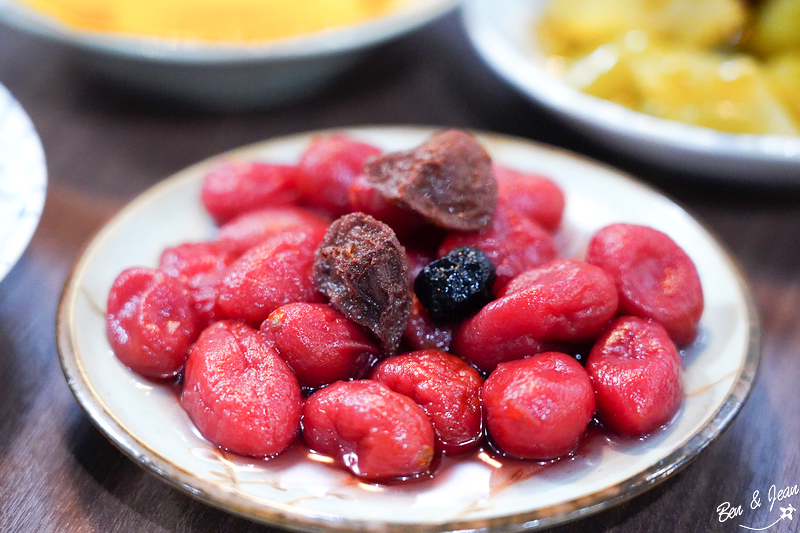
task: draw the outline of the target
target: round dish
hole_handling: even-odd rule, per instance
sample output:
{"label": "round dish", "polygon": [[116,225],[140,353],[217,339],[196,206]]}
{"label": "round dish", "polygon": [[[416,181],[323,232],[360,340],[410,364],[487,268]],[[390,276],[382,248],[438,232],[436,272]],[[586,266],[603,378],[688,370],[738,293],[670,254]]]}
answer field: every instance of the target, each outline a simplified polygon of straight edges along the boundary
{"label": "round dish", "polygon": [[307,96],[324,88],[326,82],[351,67],[367,49],[424,25],[454,7],[457,0],[411,0],[402,8],[394,13],[355,25],[281,40],[243,44],[210,43],[128,36],[85,31],[72,27],[12,0],[0,0],[0,20],[69,49],[81,64],[123,85],[190,101],[196,104],[223,109],[240,109],[277,105]]}
{"label": "round dish", "polygon": [[20,105],[4,86],[0,85],[0,281],[4,278],[25,250],[39,222],[46,195],[47,172],[43,149],[39,138],[30,119]]}
{"label": "round dish", "polygon": [[553,111],[577,129],[617,151],[644,161],[699,177],[741,182],[797,185],[800,181],[800,136],[732,134],[643,114],[584,93],[548,73],[545,67],[546,58],[538,47],[534,29],[536,22],[548,0],[468,0],[463,7],[463,22],[472,44],[490,68],[524,95]]}
{"label": "round dish", "polygon": [[[247,459],[220,452],[197,434],[178,401],[174,387],[142,379],[120,364],[111,351],[105,335],[105,300],[116,274],[133,265],[156,265],[161,249],[182,242],[209,239],[215,228],[199,202],[201,180],[210,167],[221,159],[295,162],[316,132],[266,141],[196,164],[148,190],[116,216],[90,243],[64,290],[57,322],[58,346],[64,373],[75,397],[98,427],[126,454],[164,480],[199,499],[234,513],[281,527],[312,531],[414,531],[492,529],[515,531],[559,523],[595,512],[637,495],[679,470],[707,446],[736,415],[751,388],[759,357],[759,328],[756,313],[745,285],[734,263],[712,236],[686,212],[659,193],[614,170],[564,152],[514,138],[488,134],[478,136],[496,162],[549,176],[563,188],[568,202],[558,239],[562,256],[580,257],[593,231],[618,220],[649,225],[668,232],[696,262],[707,300],[699,340],[684,353],[684,388],[686,395],[681,414],[665,428],[642,441],[626,441],[597,434],[590,437],[574,457],[544,466],[536,463],[504,462],[482,455],[445,462],[432,479],[392,486],[362,484],[342,470],[316,461],[299,446],[270,461]],[[390,151],[415,147],[435,131],[427,128],[377,127],[340,130],[345,134]]]}

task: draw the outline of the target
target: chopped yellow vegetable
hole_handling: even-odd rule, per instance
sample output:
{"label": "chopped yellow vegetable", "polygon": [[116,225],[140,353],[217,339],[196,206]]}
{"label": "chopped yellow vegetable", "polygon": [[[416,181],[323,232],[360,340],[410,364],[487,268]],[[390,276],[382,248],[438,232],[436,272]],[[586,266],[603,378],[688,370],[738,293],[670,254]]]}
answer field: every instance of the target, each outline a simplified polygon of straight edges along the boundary
{"label": "chopped yellow vegetable", "polygon": [[800,50],[793,52],[788,52],[770,59],[766,66],[767,80],[775,94],[779,96],[787,107],[793,114],[796,123],[800,125]]}
{"label": "chopped yellow vegetable", "polygon": [[602,45],[597,48],[588,55],[575,61],[563,76],[566,81],[584,91],[597,97],[610,100],[630,108],[638,108],[641,101],[641,97],[635,85],[634,76],[631,70],[632,58],[652,49],[652,44],[646,34],[640,30],[632,30],[613,43]]}
{"label": "chopped yellow vegetable", "polygon": [[754,50],[764,55],[768,55],[795,50],[800,50],[800,0],[764,0],[755,14],[750,45]]}
{"label": "chopped yellow vegetable", "polygon": [[639,3],[628,0],[559,0],[551,2],[543,15],[537,30],[541,46],[546,53],[572,57],[588,53],[599,46],[615,40],[632,29],[641,28],[644,24],[644,13]]}
{"label": "chopped yellow vegetable", "polygon": [[546,53],[568,56],[583,55],[600,46],[618,39],[632,30],[641,30],[653,38],[706,47],[729,43],[741,33],[746,19],[745,9],[739,0],[553,0],[549,4],[537,28],[541,45]]}
{"label": "chopped yellow vegetable", "polygon": [[730,44],[739,37],[746,21],[747,15],[743,2],[739,0],[644,0],[648,6],[649,20],[656,36],[668,41],[700,47],[711,47]]}
{"label": "chopped yellow vegetable", "polygon": [[[565,81],[590,94],[654,116],[691,123],[723,131],[742,133],[800,134],[800,49],[764,63],[738,48],[737,40],[746,34],[750,23],[744,1],[736,0],[551,0],[537,28],[542,48],[556,59],[547,64],[557,66]],[[774,4],[781,3],[787,28],[786,34],[800,43],[800,0],[767,0],[761,17],[757,21],[776,43],[783,26],[766,24]],[[797,5],[797,18],[791,20],[794,10],[788,4]]]}
{"label": "chopped yellow vegetable", "polygon": [[793,135],[799,133],[790,115],[779,99],[771,94],[761,69],[754,59],[743,55],[727,57],[711,53],[691,51],[674,51],[665,53],[644,55],[633,59],[631,69],[636,87],[641,97],[639,109],[643,112],[664,118],[687,122],[719,130],[737,133],[769,133]]}

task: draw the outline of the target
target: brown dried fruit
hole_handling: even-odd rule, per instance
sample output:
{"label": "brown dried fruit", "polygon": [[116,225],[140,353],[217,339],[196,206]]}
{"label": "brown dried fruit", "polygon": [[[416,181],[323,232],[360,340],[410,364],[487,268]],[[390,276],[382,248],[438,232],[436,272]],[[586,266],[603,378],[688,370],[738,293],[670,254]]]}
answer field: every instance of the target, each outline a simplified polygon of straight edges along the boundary
{"label": "brown dried fruit", "polygon": [[368,160],[365,166],[365,177],[386,199],[402,207],[416,212],[433,224],[449,229],[469,231],[482,229],[488,224],[497,203],[497,184],[491,169],[491,160],[487,152],[470,134],[457,130],[449,130],[433,135],[428,141],[411,150],[376,156]]}
{"label": "brown dried fruit", "polygon": [[330,300],[332,306],[354,322],[371,330],[378,339],[383,351],[390,354],[397,351],[403,333],[407,325],[412,303],[412,296],[408,280],[408,267],[404,250],[393,231],[389,226],[366,214],[358,212],[343,216],[332,223],[318,249],[314,267],[314,275],[319,288]]}

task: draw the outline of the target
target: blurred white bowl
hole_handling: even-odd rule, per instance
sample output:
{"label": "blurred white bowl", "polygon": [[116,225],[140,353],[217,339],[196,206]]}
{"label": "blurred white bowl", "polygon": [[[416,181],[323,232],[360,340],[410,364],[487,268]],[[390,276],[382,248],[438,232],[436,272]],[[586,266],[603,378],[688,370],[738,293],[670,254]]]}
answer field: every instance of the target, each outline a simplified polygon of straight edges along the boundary
{"label": "blurred white bowl", "polygon": [[0,84],[0,282],[23,254],[38,225],[46,197],[47,175],[45,156],[40,139],[30,118],[22,107],[4,86]]}
{"label": "blurred white bowl", "polygon": [[733,134],[647,115],[586,94],[548,73],[545,67],[546,58],[539,48],[534,31],[536,18],[540,15],[548,0],[468,0],[463,7],[463,21],[469,38],[486,63],[509,84],[534,101],[552,110],[575,128],[620,152],[661,167],[689,173],[702,177],[749,183],[800,184],[800,136]]}
{"label": "blurred white bowl", "polygon": [[109,33],[80,30],[13,0],[0,0],[0,21],[59,44],[77,53],[77,57],[85,66],[114,80],[135,88],[160,93],[219,108],[246,108],[276,105],[307,96],[324,87],[325,82],[350,68],[369,48],[422,26],[455,7],[459,0],[412,0],[396,12],[355,25],[280,40],[247,44],[230,44],[188,41],[117,35]]}

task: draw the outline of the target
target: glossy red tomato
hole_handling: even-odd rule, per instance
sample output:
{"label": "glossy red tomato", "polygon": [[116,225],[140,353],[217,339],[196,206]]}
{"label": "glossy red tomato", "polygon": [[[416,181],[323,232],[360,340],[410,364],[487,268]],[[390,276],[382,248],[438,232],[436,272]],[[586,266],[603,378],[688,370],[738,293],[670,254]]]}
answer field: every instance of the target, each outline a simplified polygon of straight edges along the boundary
{"label": "glossy red tomato", "polygon": [[276,206],[247,212],[222,225],[217,234],[219,245],[225,247],[233,253],[240,255],[267,239],[288,230],[313,226],[326,226],[330,222],[326,218],[305,209],[293,206]]}
{"label": "glossy red tomato", "polygon": [[675,346],[664,328],[655,321],[636,317],[621,317],[615,321],[597,342],[587,358],[586,368],[592,379],[596,392],[598,418],[608,428],[622,435],[631,436],[642,436],[668,422],[677,412],[682,400],[681,371],[681,361]]}
{"label": "glossy red tomato", "polygon": [[501,290],[508,281],[524,271],[545,264],[556,257],[556,248],[552,236],[536,222],[499,203],[489,226],[485,230],[474,232],[452,232],[444,240],[439,248],[438,256],[442,257],[455,248],[465,246],[477,248],[484,253],[495,266],[497,278],[494,286],[495,292]]}
{"label": "glossy red tomato", "polygon": [[386,480],[416,476],[429,471],[434,454],[435,441],[433,428],[427,415],[411,398],[393,391],[381,383],[371,380],[337,382],[314,393],[306,400],[303,412],[303,437],[312,450],[332,457],[360,478],[371,480]]}
{"label": "glossy red tomato", "polygon": [[160,256],[159,269],[171,276],[179,279],[188,285],[195,308],[203,319],[204,327],[218,320],[225,318],[225,314],[217,303],[220,283],[226,274],[229,266],[237,259],[239,254],[216,242],[200,242],[198,243],[186,243],[165,249]]}
{"label": "glossy red tomato", "polygon": [[313,226],[308,228],[289,230],[270,238],[248,251],[229,268],[219,287],[218,304],[227,317],[244,320],[254,326],[259,326],[271,312],[281,305],[293,302],[322,302],[323,298],[314,280],[313,267],[316,251],[325,234],[325,226]]}
{"label": "glossy red tomato", "polygon": [[487,372],[493,370],[498,363],[533,355],[550,349],[556,343],[575,343],[594,339],[615,315],[617,308],[617,294],[613,279],[600,268],[583,262],[566,259],[557,259],[541,267],[527,271],[511,282],[498,299],[489,303],[475,315],[463,322],[455,332],[451,351]]}
{"label": "glossy red tomato", "polygon": [[201,200],[206,209],[217,223],[224,223],[243,213],[269,206],[288,205],[296,203],[300,196],[297,186],[298,174],[297,168],[293,166],[256,162],[228,162],[220,165],[211,170],[204,178],[201,191]]}
{"label": "glossy red tomato", "polygon": [[560,225],[565,205],[565,200],[563,192],[553,181],[542,175],[518,171],[495,163],[492,168],[498,184],[498,203],[503,204],[534,220],[549,231],[556,231]]}
{"label": "glossy red tomato", "polygon": [[473,447],[480,442],[483,431],[480,391],[483,381],[477,371],[458,357],[436,350],[428,349],[389,357],[380,362],[373,371],[371,378],[383,383],[393,390],[410,397],[425,410],[430,419],[443,450],[449,453],[459,452]]}
{"label": "glossy red tomato", "polygon": [[343,135],[329,135],[315,138],[302,155],[298,167],[300,171],[298,185],[305,202],[310,205],[324,210],[333,216],[337,217],[351,211],[349,199],[350,186],[363,172],[365,160],[381,152],[378,148]]}
{"label": "glossy red tomato", "polygon": [[602,229],[595,234],[589,244],[586,261],[605,269],[614,279],[618,288],[621,313],[657,320],[665,327],[677,345],[684,345],[694,340],[704,306],[702,287],[695,265],[686,253],[666,234],[649,227],[629,224],[616,224]]}
{"label": "glossy red tomato", "polygon": [[434,323],[416,296],[413,296],[413,301],[407,327],[403,335],[403,342],[412,350],[420,350],[433,349],[443,351],[449,351],[453,336],[453,327],[450,325],[438,325]]}
{"label": "glossy red tomato", "polygon": [[488,432],[500,450],[512,456],[528,459],[545,460],[560,457],[573,451],[583,437],[594,414],[595,400],[591,381],[585,369],[571,356],[556,352],[548,352],[528,358],[501,363],[487,379],[482,390],[482,394]]}
{"label": "glossy red tomato", "polygon": [[195,309],[189,287],[180,280],[155,269],[137,267],[124,270],[115,280],[108,295],[106,322],[108,339],[115,354],[121,362],[142,376],[161,379],[174,377],[182,368],[192,345],[203,327],[203,320]]}
{"label": "glossy red tomato", "polygon": [[240,322],[225,320],[216,323],[203,331],[186,363],[181,403],[203,436],[219,447],[244,455],[260,457],[268,457],[278,454],[291,444],[299,433],[302,408],[302,400],[300,387],[293,373],[260,332]]}
{"label": "glossy red tomato", "polygon": [[380,349],[365,330],[326,304],[297,302],[284,305],[273,311],[260,327],[272,341],[277,351],[294,372],[303,387],[318,388],[336,381],[364,377],[372,363],[380,356]]}

